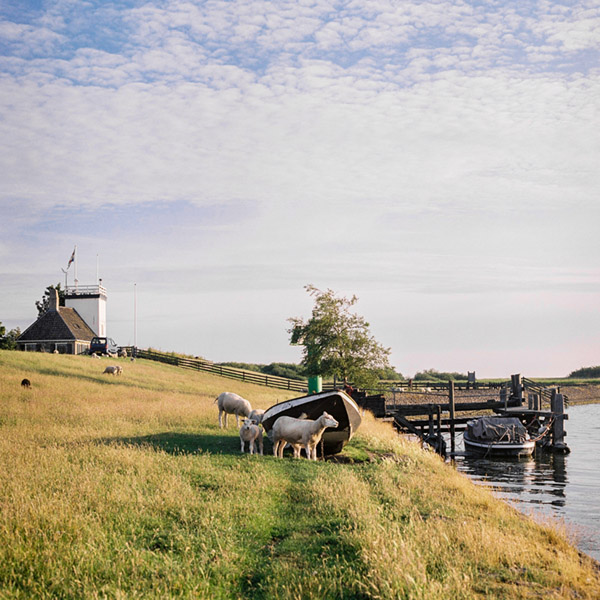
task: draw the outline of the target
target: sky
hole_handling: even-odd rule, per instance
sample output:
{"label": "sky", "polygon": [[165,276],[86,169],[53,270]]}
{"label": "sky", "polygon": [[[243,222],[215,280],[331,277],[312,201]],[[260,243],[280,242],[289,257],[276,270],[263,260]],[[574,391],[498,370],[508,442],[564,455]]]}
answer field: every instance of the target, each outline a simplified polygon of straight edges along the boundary
{"label": "sky", "polygon": [[[48,285],[62,282],[70,255],[77,246],[77,279],[81,285],[95,284],[99,275],[108,292],[107,327],[116,343],[187,353],[218,362],[300,362],[301,348],[289,345],[289,317],[309,318],[314,302],[304,288],[308,283],[345,297],[358,296],[354,310],[366,319],[375,338],[391,351],[391,364],[406,377],[425,369],[478,373],[478,377],[565,376],[577,368],[600,364],[600,8],[595,0],[570,1],[234,0],[3,0],[0,6],[0,321],[8,328],[25,328],[37,318],[35,305]],[[74,284],[75,264],[67,270],[68,285]]]}

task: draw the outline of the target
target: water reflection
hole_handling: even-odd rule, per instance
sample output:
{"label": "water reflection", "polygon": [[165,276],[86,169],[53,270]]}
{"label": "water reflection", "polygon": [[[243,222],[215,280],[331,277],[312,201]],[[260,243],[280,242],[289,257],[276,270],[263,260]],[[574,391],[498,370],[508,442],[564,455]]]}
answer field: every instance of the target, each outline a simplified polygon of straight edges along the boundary
{"label": "water reflection", "polygon": [[540,504],[558,508],[565,506],[567,480],[565,456],[538,452],[534,456],[518,460],[491,460],[465,456],[456,458],[456,466],[458,470],[465,473],[476,482],[492,486],[497,495],[512,503],[519,503]]}
{"label": "water reflection", "polygon": [[[458,470],[465,473],[476,483],[491,486],[495,494],[525,513],[557,516],[575,536],[575,542],[581,550],[600,560],[600,503],[597,499],[600,495],[600,404],[569,407],[569,419],[567,423],[569,456],[536,451],[535,456],[517,460],[493,460],[463,456],[456,457],[455,464]],[[457,449],[462,449],[457,438]]]}

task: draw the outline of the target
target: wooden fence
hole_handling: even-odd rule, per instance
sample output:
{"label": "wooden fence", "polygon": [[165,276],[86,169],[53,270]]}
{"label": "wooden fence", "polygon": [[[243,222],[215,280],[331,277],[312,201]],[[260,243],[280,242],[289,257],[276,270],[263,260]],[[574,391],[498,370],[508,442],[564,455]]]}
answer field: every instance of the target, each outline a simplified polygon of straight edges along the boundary
{"label": "wooden fence", "polygon": [[274,388],[307,393],[308,386],[306,381],[291,379],[219,365],[206,360],[181,357],[176,355],[149,350],[126,348],[129,355],[133,355],[139,358],[156,361],[193,370],[206,372],[236,380]]}

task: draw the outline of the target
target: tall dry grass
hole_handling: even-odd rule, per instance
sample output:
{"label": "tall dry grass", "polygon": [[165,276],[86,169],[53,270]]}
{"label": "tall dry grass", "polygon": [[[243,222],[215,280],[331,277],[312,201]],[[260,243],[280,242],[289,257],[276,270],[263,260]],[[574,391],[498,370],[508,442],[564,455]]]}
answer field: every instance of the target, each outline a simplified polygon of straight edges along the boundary
{"label": "tall dry grass", "polygon": [[[288,397],[285,393],[144,361],[122,362],[125,372],[120,378],[101,374],[106,362],[80,357],[0,352],[0,598],[543,598],[600,598],[600,578],[592,561],[578,554],[558,528],[540,525],[524,517],[427,452],[397,436],[391,427],[368,416],[344,454],[350,464],[240,455],[236,427],[219,430],[214,397],[223,390],[237,391],[261,409]],[[23,390],[18,383],[24,376],[32,380],[32,390]]]}

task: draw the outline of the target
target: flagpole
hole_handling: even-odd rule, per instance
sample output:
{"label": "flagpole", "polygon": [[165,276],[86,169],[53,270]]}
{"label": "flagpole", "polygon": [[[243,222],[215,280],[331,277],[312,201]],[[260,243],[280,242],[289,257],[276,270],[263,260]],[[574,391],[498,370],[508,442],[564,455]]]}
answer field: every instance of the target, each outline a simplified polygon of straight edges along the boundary
{"label": "flagpole", "polygon": [[77,289],[78,284],[77,271],[77,245],[75,245],[74,253],[75,255],[74,264],[75,262],[75,286]]}
{"label": "flagpole", "polygon": [[134,349],[138,348],[137,347],[137,285],[138,284],[134,283]]}

